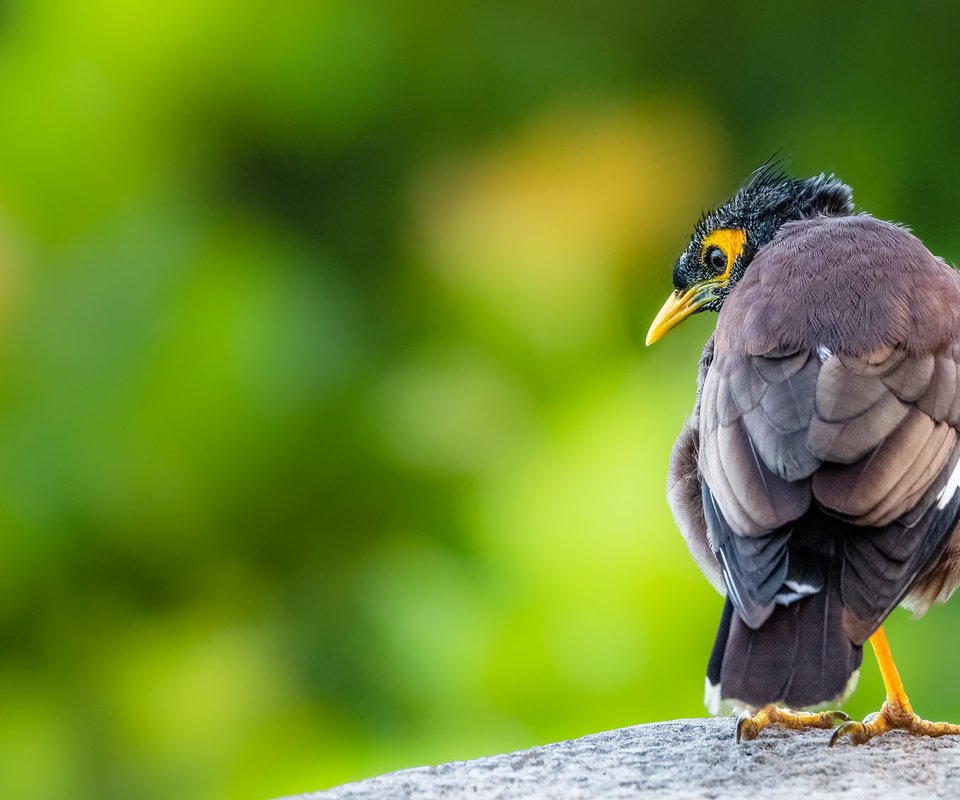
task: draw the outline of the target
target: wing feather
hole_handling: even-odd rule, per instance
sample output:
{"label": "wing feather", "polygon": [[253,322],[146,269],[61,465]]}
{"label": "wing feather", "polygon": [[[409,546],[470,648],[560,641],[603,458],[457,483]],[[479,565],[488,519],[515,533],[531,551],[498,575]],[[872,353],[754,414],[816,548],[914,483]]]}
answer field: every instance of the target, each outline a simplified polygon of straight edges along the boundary
{"label": "wing feather", "polygon": [[840,690],[860,657],[860,646],[907,595],[920,608],[945,599],[960,583],[960,496],[956,474],[960,460],[960,278],[905,230],[860,215],[848,218],[807,220],[785,226],[775,241],[761,250],[724,304],[707,363],[702,360],[698,388],[698,483],[685,482],[687,502],[693,502],[692,487],[699,486],[704,534],[734,610],[720,669],[724,694],[759,703],[787,698],[819,703]]}

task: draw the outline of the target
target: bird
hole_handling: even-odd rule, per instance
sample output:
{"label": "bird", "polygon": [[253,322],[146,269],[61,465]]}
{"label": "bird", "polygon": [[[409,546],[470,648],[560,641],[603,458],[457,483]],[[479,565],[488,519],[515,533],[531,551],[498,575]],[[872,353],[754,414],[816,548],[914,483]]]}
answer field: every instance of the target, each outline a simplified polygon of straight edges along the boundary
{"label": "bird", "polygon": [[[832,173],[801,179],[789,176],[780,163],[769,161],[750,175],[729,200],[701,217],[673,269],[673,290],[649,328],[648,347],[694,313],[719,312],[698,364],[694,407],[672,448],[666,497],[688,549],[710,583],[726,598],[707,668],[704,703],[711,713],[738,713],[736,741],[755,739],[766,727],[833,729],[830,746],[845,740],[859,745],[893,729],[926,736],[960,735],[960,725],[925,720],[913,711],[882,624],[895,607],[904,606],[919,614],[951,597],[960,580],[960,273],[930,252],[907,227],[879,219],[854,207],[852,189]],[[814,710],[842,704],[855,687],[866,641],[876,655],[886,694],[879,711],[858,722],[840,710]]]}

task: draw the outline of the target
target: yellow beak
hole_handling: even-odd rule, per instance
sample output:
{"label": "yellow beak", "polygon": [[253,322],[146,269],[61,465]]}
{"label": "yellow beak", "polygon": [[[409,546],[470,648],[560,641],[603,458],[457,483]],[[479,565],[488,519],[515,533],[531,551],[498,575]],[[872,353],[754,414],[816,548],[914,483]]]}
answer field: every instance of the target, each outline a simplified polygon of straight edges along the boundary
{"label": "yellow beak", "polygon": [[704,305],[714,300],[717,296],[714,290],[722,285],[719,281],[711,280],[694,285],[682,293],[678,291],[669,296],[652,323],[646,338],[646,345],[649,346],[661,338],[664,334],[687,318]]}

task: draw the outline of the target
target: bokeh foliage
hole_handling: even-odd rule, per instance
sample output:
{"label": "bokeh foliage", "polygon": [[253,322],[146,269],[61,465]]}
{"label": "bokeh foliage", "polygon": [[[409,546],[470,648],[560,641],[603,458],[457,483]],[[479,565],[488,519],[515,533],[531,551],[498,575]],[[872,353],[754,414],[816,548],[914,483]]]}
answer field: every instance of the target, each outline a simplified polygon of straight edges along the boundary
{"label": "bokeh foliage", "polygon": [[[641,336],[669,288],[669,268],[702,206],[721,201],[752,168],[783,146],[799,175],[834,170],[854,185],[860,204],[881,216],[903,220],[948,260],[960,257],[960,161],[953,156],[960,115],[954,35],[960,12],[886,5],[644,4],[615,0],[569,6],[540,2],[180,2],[6,2],[0,9],[0,797],[258,798],[317,788],[403,766],[497,752],[634,723],[701,713],[702,674],[720,604],[685,552],[662,497],[669,446],[692,402],[696,358],[714,319],[696,318],[647,352]],[[888,626],[915,704],[926,716],[960,718],[952,643],[960,609],[945,607],[915,626],[898,614]],[[880,702],[879,681],[870,663],[850,711],[861,716]]]}

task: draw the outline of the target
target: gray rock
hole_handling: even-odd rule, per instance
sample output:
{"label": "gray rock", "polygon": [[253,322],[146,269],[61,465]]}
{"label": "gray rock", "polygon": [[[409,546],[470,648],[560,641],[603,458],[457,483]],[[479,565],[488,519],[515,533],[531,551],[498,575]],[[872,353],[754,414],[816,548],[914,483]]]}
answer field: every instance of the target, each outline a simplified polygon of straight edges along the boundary
{"label": "gray rock", "polygon": [[960,737],[930,739],[892,732],[858,748],[845,742],[828,749],[829,731],[787,731],[769,728],[756,741],[735,745],[733,718],[683,720],[631,727],[513,753],[429,767],[408,769],[300,797],[305,800],[400,800],[404,798],[458,800],[501,800],[553,798],[568,800],[619,800],[623,798],[797,798],[842,797],[848,800],[877,800],[882,794],[892,798],[960,798]]}

